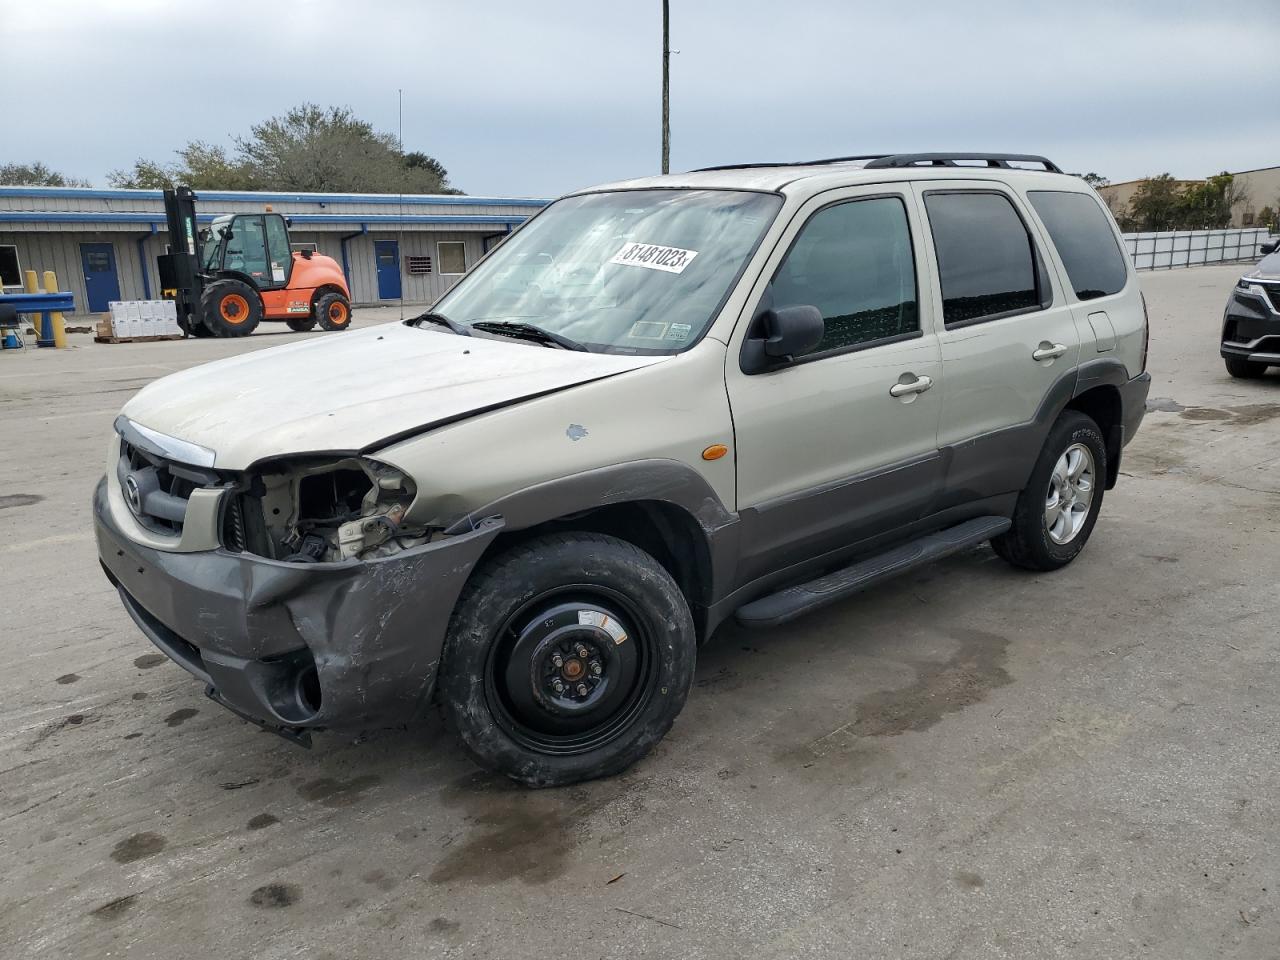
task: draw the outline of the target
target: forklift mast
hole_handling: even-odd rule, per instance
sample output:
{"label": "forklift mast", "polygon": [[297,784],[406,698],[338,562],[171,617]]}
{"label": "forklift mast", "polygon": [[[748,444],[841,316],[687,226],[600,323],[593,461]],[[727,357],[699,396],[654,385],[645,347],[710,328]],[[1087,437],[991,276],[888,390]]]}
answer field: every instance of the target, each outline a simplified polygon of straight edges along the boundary
{"label": "forklift mast", "polygon": [[167,189],[163,192],[169,239],[169,252],[158,257],[157,264],[164,298],[175,300],[179,320],[185,329],[198,308],[203,290],[203,279],[201,272],[199,239],[195,209],[196,195],[188,187],[180,186],[175,189]]}

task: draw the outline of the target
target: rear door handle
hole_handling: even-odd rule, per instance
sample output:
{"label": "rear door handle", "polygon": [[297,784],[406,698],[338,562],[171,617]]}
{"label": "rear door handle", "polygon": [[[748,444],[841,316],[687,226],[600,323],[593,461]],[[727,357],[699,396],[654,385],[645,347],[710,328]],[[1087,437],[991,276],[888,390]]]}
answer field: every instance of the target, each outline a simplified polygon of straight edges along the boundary
{"label": "rear door handle", "polygon": [[1038,348],[1033,352],[1032,356],[1035,361],[1051,360],[1063,356],[1067,351],[1067,346],[1059,343],[1053,345],[1047,341],[1043,341]]}
{"label": "rear door handle", "polygon": [[[919,376],[912,380],[906,381],[901,380],[890,387],[889,393],[892,397],[899,398],[910,395],[922,393],[930,389],[933,384],[932,378],[925,376]],[[902,376],[915,376],[909,373]]]}

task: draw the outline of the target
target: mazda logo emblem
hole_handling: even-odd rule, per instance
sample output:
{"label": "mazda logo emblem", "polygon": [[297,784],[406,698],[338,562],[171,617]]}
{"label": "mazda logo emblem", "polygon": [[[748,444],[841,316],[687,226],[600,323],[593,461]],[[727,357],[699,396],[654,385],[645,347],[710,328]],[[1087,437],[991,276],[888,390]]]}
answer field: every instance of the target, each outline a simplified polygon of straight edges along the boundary
{"label": "mazda logo emblem", "polygon": [[135,515],[140,514],[142,510],[142,502],[139,486],[134,476],[130,475],[125,478],[124,487],[124,491],[126,499],[130,508]]}

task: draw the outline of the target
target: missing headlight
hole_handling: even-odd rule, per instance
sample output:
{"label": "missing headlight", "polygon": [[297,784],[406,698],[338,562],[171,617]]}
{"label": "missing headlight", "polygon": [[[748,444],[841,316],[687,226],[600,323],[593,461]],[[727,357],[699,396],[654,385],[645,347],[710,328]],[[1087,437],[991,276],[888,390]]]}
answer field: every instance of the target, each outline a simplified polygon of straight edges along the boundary
{"label": "missing headlight", "polygon": [[248,550],[292,562],[336,561],[388,555],[428,541],[436,530],[404,521],[416,493],[412,481],[395,468],[367,458],[353,457],[336,461],[296,460],[267,464],[248,482],[238,504],[240,515],[262,517],[261,537],[248,536]]}

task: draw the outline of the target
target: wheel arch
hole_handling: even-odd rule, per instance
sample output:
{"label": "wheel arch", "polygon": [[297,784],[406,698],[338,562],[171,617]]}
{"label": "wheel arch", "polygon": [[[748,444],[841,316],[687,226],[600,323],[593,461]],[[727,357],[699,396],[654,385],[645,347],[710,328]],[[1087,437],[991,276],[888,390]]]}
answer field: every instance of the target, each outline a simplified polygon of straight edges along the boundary
{"label": "wheel arch", "polygon": [[460,533],[489,517],[502,516],[505,525],[501,533],[488,546],[479,563],[522,542],[547,533],[578,531],[608,534],[645,550],[672,576],[691,608],[700,641],[709,634],[708,608],[723,592],[732,572],[736,547],[737,518],[723,505],[703,476],[678,461],[656,460],[603,468],[543,483],[492,502],[453,523],[445,533]]}
{"label": "wheel arch", "polygon": [[1119,388],[1131,379],[1126,366],[1116,358],[1100,358],[1081,365],[1075,391],[1063,409],[1074,409],[1090,417],[1097,424],[1103,435],[1107,457],[1107,475],[1104,489],[1111,490],[1117,484],[1122,451],[1125,441],[1125,414],[1123,397]]}
{"label": "wheel arch", "polygon": [[346,290],[334,283],[322,283],[313,290],[311,295],[310,302],[311,309],[314,311],[316,304],[321,297],[329,293],[335,293],[340,295],[350,303],[350,299]]}

